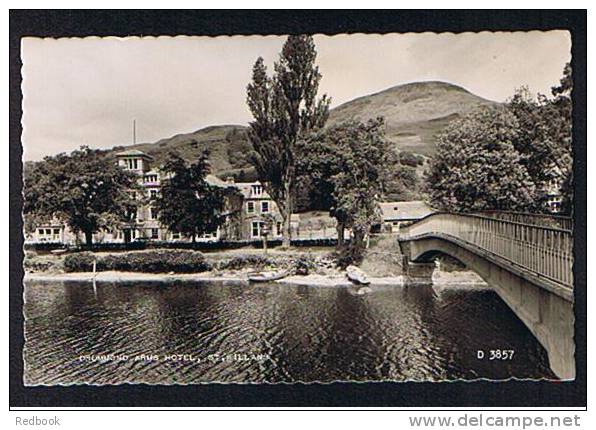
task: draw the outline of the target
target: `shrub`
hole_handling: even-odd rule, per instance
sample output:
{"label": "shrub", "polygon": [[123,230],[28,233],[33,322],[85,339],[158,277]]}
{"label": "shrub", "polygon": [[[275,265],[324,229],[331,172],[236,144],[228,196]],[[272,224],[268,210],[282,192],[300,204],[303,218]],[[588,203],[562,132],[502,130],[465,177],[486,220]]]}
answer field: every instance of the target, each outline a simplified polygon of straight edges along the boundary
{"label": "shrub", "polygon": [[65,272],[85,272],[92,271],[93,266],[93,262],[95,258],[94,254],[90,252],[77,252],[79,253],[70,254],[64,257],[64,268]]}
{"label": "shrub", "polygon": [[408,151],[402,151],[400,154],[400,164],[412,167],[415,167],[420,164],[420,161],[422,158]]}
{"label": "shrub", "polygon": [[296,259],[294,264],[295,266],[295,273],[298,275],[309,275],[312,271],[316,269],[316,263],[312,255],[301,255]]}
{"label": "shrub", "polygon": [[43,272],[60,271],[60,263],[54,259],[49,258],[45,258],[38,256],[25,255],[23,262],[23,268],[28,272]]}
{"label": "shrub", "polygon": [[241,256],[236,256],[228,260],[225,260],[220,263],[218,267],[221,270],[237,270],[245,268],[250,268],[261,269],[274,262],[263,256],[257,255],[239,255]]}

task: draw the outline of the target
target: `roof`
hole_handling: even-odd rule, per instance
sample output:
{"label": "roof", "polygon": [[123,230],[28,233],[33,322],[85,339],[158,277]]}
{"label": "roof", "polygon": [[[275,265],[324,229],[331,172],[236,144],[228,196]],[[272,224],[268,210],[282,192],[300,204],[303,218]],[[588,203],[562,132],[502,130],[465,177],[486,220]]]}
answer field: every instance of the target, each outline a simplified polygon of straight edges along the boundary
{"label": "roof", "polygon": [[271,199],[271,198],[263,186],[262,190],[262,194],[258,196],[252,195],[251,189],[255,185],[263,185],[258,181],[253,182],[239,182],[229,183],[228,185],[237,187],[245,199]]}
{"label": "roof", "polygon": [[141,151],[137,150],[126,150],[128,151],[123,151],[116,154],[116,157],[139,157],[148,159],[153,160],[153,157]]}
{"label": "roof", "polygon": [[403,201],[399,202],[385,202],[379,203],[384,221],[396,221],[415,220],[420,219],[432,213],[433,209],[423,201]]}
{"label": "roof", "polygon": [[209,185],[225,188],[229,186],[233,186],[235,184],[230,184],[223,180],[212,174],[208,174],[207,176],[206,174],[205,180]]}

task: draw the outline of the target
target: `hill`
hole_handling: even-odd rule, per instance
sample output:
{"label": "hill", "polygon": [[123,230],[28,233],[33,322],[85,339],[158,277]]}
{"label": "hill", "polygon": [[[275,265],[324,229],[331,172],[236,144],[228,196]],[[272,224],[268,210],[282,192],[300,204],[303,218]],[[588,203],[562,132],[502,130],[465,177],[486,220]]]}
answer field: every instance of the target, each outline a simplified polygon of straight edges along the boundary
{"label": "hill", "polygon": [[[432,81],[406,84],[393,87],[380,92],[355,99],[331,110],[328,126],[351,120],[366,120],[379,116],[385,116],[387,139],[401,151],[408,151],[428,156],[434,153],[436,135],[446,127],[449,122],[481,106],[497,104],[473,94],[461,87],[443,82]],[[247,127],[239,125],[222,125],[204,128],[190,133],[180,134],[151,143],[116,147],[111,150],[137,149],[152,155],[156,160],[157,165],[162,164],[169,150],[175,150],[188,160],[195,159],[205,149],[209,150],[213,172],[222,177],[229,175],[240,175],[240,180],[254,180],[256,176],[249,159],[251,147],[246,134]]]}
{"label": "hill", "polygon": [[482,98],[473,94],[461,87],[448,83],[436,81],[430,81],[405,84],[389,88],[380,92],[358,98],[343,104],[331,110],[328,124],[332,125],[351,120],[358,120],[363,121],[380,116],[384,116],[386,123],[386,137],[400,149],[426,155],[433,155],[435,146],[435,136],[443,130],[449,122],[464,115],[481,106],[495,105],[497,103]]}
{"label": "hill", "polygon": [[134,145],[118,146],[110,150],[114,152],[135,149],[142,151],[154,157],[156,166],[163,164],[169,151],[177,151],[186,160],[195,160],[205,150],[209,151],[212,171],[220,176],[233,174],[247,176],[245,180],[251,180],[250,176],[255,176],[249,160],[249,155],[252,148],[246,135],[246,127],[239,125],[222,125],[220,126],[211,126],[189,133],[179,134],[169,138],[165,138],[153,143],[143,143]]}

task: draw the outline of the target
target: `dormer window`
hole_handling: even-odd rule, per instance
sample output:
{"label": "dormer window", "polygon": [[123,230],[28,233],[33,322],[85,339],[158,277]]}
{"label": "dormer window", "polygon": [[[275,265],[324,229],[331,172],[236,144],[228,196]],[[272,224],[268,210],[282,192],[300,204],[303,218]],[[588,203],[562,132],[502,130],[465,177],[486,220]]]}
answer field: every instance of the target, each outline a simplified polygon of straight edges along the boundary
{"label": "dormer window", "polygon": [[252,185],[251,190],[252,195],[257,197],[262,195],[262,186],[257,184],[258,185]]}
{"label": "dormer window", "polygon": [[152,183],[154,183],[158,181],[158,177],[157,174],[148,174],[150,175],[145,175],[145,182]]}

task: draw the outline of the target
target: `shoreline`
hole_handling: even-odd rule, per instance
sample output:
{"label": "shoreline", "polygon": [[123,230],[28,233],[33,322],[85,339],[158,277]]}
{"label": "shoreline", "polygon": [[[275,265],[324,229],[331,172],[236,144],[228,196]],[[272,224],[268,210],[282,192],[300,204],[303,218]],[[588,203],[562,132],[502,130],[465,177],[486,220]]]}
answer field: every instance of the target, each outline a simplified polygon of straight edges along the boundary
{"label": "shoreline", "polygon": [[[105,271],[103,272],[41,273],[25,273],[23,281],[36,281],[59,282],[66,281],[83,282],[87,281],[94,282],[182,282],[186,281],[205,282],[226,282],[249,283],[246,273],[213,274],[208,272],[200,273],[153,273]],[[309,275],[292,275],[274,282],[280,284],[339,287],[358,286],[351,282],[343,275],[331,275],[311,274]],[[442,272],[432,276],[432,285],[443,286],[468,286],[487,287],[486,283],[473,272]],[[382,286],[429,285],[428,280],[412,278],[407,280],[403,275],[383,277],[369,277],[372,286]]]}

